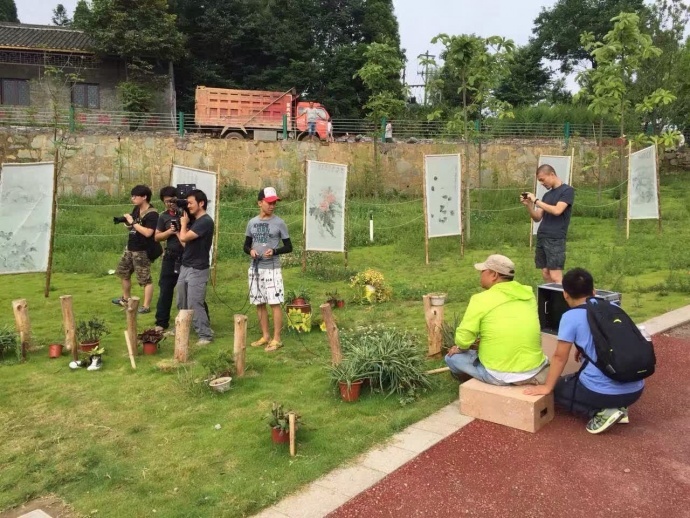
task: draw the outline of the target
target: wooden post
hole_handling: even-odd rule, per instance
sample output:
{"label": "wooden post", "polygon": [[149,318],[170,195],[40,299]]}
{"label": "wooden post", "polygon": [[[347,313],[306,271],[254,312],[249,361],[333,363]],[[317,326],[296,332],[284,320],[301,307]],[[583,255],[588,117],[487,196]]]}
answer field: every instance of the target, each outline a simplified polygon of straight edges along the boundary
{"label": "wooden post", "polygon": [[[529,241],[529,246],[530,250],[532,250],[533,242],[533,238],[534,222],[530,215],[530,220]],[[534,187],[534,193],[536,197],[537,188],[537,184],[538,184],[535,174]]]}
{"label": "wooden post", "polygon": [[182,363],[187,363],[189,346],[189,336],[194,310],[180,310],[175,320],[175,342],[174,359]]}
{"label": "wooden post", "polygon": [[435,356],[440,355],[442,350],[443,336],[442,330],[444,313],[444,306],[432,306],[429,295],[423,295],[423,301],[426,323],[428,334],[428,356]]}
{"label": "wooden post", "polygon": [[569,184],[572,188],[574,181],[573,175],[574,159],[574,155],[575,151],[573,146],[571,149],[571,159],[570,163],[569,180]]}
{"label": "wooden post", "polygon": [[434,369],[426,371],[425,370],[425,374],[430,375],[438,374],[440,373],[449,372],[451,368],[447,367],[443,367],[441,368]]}
{"label": "wooden post", "polygon": [[131,365],[133,369],[136,369],[136,365],[134,357],[134,348],[130,339],[130,336],[128,331],[124,331],[124,334],[130,360]]}
{"label": "wooden post", "polygon": [[660,191],[660,170],[659,165],[658,146],[656,143],[654,147],[655,155],[656,176],[657,196],[658,218],[658,232],[661,233],[662,231],[662,218],[661,214]]}
{"label": "wooden post", "polygon": [[220,194],[219,196],[220,188],[220,174],[219,167],[217,167],[216,174],[216,192],[214,212],[214,226],[213,249],[213,261],[211,275],[212,285],[215,289],[217,285],[217,272],[219,231],[219,204]]}
{"label": "wooden post", "polygon": [[62,310],[63,322],[63,327],[65,335],[64,345],[67,350],[73,352],[72,356],[75,361],[78,359],[78,348],[76,343],[75,322],[73,311],[72,300],[72,295],[59,296]]}
{"label": "wooden post", "polygon": [[55,225],[57,209],[57,194],[58,176],[59,170],[58,166],[59,154],[59,149],[56,141],[55,144],[53,178],[53,187],[51,211],[50,232],[46,278],[44,293],[45,298],[49,297],[52,272],[52,268],[55,234]]}
{"label": "wooden post", "polygon": [[26,299],[17,299],[12,302],[17,332],[20,334],[22,362],[26,359],[26,351],[31,339],[31,328],[28,310],[28,304]]}
{"label": "wooden post", "polygon": [[302,273],[306,273],[307,260],[306,225],[307,215],[308,193],[308,184],[309,160],[306,159],[304,169],[305,167],[305,182],[304,193],[303,216],[303,237],[302,264]]}
{"label": "wooden post", "polygon": [[129,337],[135,356],[138,352],[137,321],[137,315],[140,298],[138,297],[130,297],[127,304],[126,314],[127,326],[127,332],[129,333]]}
{"label": "wooden post", "polygon": [[[425,156],[424,173],[422,180],[423,184],[422,186],[423,198],[424,235],[425,249],[425,264],[429,265],[429,240],[428,233],[429,235],[428,222],[428,208],[426,188],[427,180],[427,171],[426,158]],[[462,196],[462,188],[460,188],[460,196]]]}
{"label": "wooden post", "polygon": [[630,210],[631,188],[631,158],[632,150],[631,152],[632,145],[630,141],[628,144],[628,165],[627,200],[626,228],[626,239],[629,239],[630,229]]}
{"label": "wooden post", "polygon": [[247,325],[247,316],[242,314],[234,314],[234,358],[236,374],[239,377],[244,376],[245,370],[246,341]]}
{"label": "wooden post", "polygon": [[332,313],[332,309],[329,303],[325,303],[319,306],[326,328],[331,354],[331,360],[333,365],[338,365],[342,360],[342,355],[339,338],[339,332]]}
{"label": "wooden post", "polygon": [[290,456],[293,457],[296,455],[295,449],[296,433],[296,418],[293,412],[288,413],[289,426]]}

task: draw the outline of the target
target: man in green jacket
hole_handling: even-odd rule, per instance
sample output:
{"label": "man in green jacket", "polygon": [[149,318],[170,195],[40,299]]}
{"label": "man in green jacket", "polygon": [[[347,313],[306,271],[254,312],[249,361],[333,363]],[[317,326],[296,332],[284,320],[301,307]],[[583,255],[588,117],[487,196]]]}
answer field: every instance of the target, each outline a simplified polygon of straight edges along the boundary
{"label": "man in green jacket", "polygon": [[[485,291],[471,297],[469,304],[455,335],[455,346],[448,351],[445,361],[455,377],[466,375],[494,385],[510,385],[543,384],[548,372],[548,361],[541,348],[541,336],[536,301],[532,288],[514,281],[515,265],[509,258],[502,255],[490,255],[485,262],[474,265],[481,272],[480,282]],[[478,343],[477,351],[469,348]]]}

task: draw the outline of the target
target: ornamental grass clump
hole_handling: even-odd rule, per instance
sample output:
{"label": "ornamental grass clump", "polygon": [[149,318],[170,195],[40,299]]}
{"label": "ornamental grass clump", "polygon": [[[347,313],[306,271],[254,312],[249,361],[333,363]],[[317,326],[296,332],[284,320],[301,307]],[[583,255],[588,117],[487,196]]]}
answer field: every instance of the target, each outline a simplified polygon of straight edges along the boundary
{"label": "ornamental grass clump", "polygon": [[389,301],[392,297],[392,290],[388,284],[386,284],[383,274],[377,270],[370,268],[358,273],[350,279],[350,286],[356,290],[355,301],[361,304],[367,303],[371,304]]}
{"label": "ornamental grass clump", "polygon": [[372,390],[379,391],[389,396],[395,394],[402,397],[401,402],[408,402],[416,398],[421,392],[431,388],[431,382],[426,372],[425,355],[416,337],[405,331],[383,326],[366,326],[341,334],[341,342],[345,358],[361,372],[367,372]]}

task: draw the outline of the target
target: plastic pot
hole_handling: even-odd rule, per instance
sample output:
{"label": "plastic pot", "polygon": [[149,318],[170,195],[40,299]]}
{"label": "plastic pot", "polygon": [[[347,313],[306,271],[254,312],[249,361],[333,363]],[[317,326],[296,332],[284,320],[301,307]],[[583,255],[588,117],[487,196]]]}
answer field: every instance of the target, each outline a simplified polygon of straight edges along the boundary
{"label": "plastic pot", "polygon": [[345,301],[343,300],[337,300],[336,303],[336,307],[339,308],[343,308],[345,305]]}
{"label": "plastic pot", "polygon": [[59,358],[62,354],[63,346],[64,345],[60,344],[55,343],[57,344],[50,344],[48,349],[49,351],[49,358]]}
{"label": "plastic pot", "polygon": [[349,388],[347,382],[339,382],[339,388],[342,399],[347,402],[353,402],[359,399],[361,389],[363,382],[362,380],[351,382]]}
{"label": "plastic pot", "polygon": [[99,346],[100,342],[101,341],[97,341],[93,342],[84,342],[80,343],[80,350],[83,352],[87,352],[91,351]]}
{"label": "plastic pot", "polygon": [[272,428],[271,433],[272,441],[277,444],[285,443],[289,442],[290,438],[289,432],[284,432],[279,428]]}
{"label": "plastic pot", "polygon": [[230,389],[230,386],[232,378],[230,377],[220,377],[213,380],[209,383],[210,388],[215,391],[221,393],[225,392]]}
{"label": "plastic pot", "polygon": [[158,350],[158,346],[156,343],[150,342],[144,342],[143,345],[143,354],[146,355],[153,355],[157,354]]}

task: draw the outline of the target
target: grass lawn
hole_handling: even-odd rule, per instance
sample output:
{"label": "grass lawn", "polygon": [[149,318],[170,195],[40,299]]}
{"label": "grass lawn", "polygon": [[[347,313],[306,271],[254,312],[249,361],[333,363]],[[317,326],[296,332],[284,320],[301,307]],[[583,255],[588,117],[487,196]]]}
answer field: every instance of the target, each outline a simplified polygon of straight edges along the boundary
{"label": "grass lawn", "polygon": [[[129,208],[111,199],[62,198],[58,220],[52,296],[43,299],[43,275],[1,276],[0,285],[0,325],[14,325],[10,300],[28,298],[35,348],[25,365],[10,359],[0,362],[0,445],[0,511],[48,493],[55,493],[84,515],[98,511],[98,516],[196,516],[243,516],[252,514],[457,398],[457,384],[444,375],[434,378],[435,387],[416,402],[404,405],[396,398],[366,393],[357,404],[342,403],[329,386],[326,368],[330,357],[325,333],[284,334],[285,347],[272,355],[248,347],[246,378],[233,380],[233,388],[222,396],[209,393],[193,382],[204,374],[198,361],[224,348],[232,349],[233,313],[249,312],[249,340],[258,338],[255,312],[247,304],[247,260],[241,250],[246,222],[256,212],[252,196],[237,194],[223,200],[220,223],[221,237],[217,288],[207,295],[217,341],[207,348],[193,352],[193,363],[177,373],[161,373],[154,365],[162,358],[171,358],[173,343],[166,340],[158,357],[139,356],[137,371],[131,370],[122,337],[126,316],[109,301],[119,294],[119,281],[106,273],[115,266],[126,239],[123,227],[112,225],[112,217]],[[311,290],[313,308],[325,300],[325,292],[337,288],[341,294],[350,295],[347,278],[368,266],[381,270],[393,288],[394,301],[373,307],[351,304],[335,312],[341,330],[375,322],[407,329],[425,339],[421,294],[447,290],[446,321],[462,313],[471,295],[479,291],[478,276],[471,264],[499,251],[516,261],[519,281],[535,286],[541,282],[528,247],[529,222],[525,210],[516,203],[520,185],[511,190],[484,191],[473,198],[472,239],[461,259],[457,237],[431,240],[431,265],[425,266],[420,199],[352,200],[348,206],[348,266],[340,254],[314,254],[304,275],[298,267],[299,253],[287,259],[284,271],[287,289],[303,285]],[[579,189],[568,241],[568,266],[584,266],[594,273],[598,288],[623,291],[623,306],[635,319],[642,320],[688,303],[690,259],[686,244],[690,236],[690,180],[686,175],[662,178],[663,234],[656,233],[656,221],[633,221],[628,242],[616,217],[615,190],[607,191],[599,202],[591,189]],[[62,339],[59,295],[71,293],[77,320],[97,315],[106,319],[113,332],[102,341],[106,349],[102,371],[69,371],[67,355],[60,360],[48,360],[47,344]],[[291,460],[285,446],[273,446],[265,418],[274,400],[301,414],[305,425],[298,433],[298,456]],[[284,200],[277,211],[287,222],[297,246],[302,247],[300,200]],[[368,212],[375,214],[376,243],[368,244]],[[153,326],[153,314],[139,316],[139,328]],[[429,368],[440,366],[439,360],[429,362]]]}

